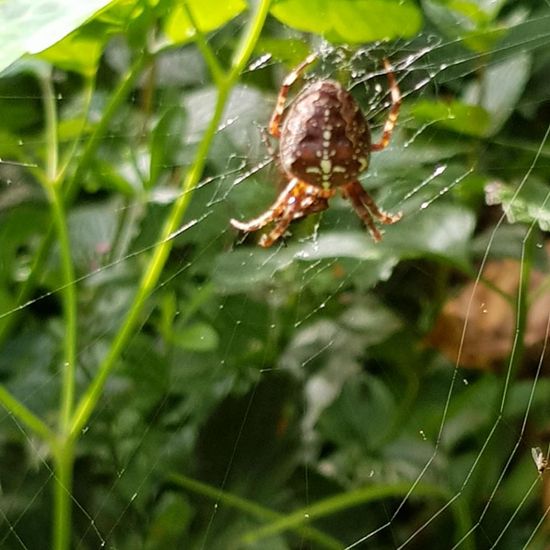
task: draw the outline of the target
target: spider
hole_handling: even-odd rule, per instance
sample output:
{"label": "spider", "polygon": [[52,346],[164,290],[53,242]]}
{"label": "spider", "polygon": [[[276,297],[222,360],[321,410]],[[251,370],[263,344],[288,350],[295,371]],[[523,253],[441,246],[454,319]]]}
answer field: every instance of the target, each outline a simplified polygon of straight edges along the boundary
{"label": "spider", "polygon": [[329,200],[339,190],[344,197],[350,200],[357,214],[365,224],[376,243],[383,237],[374,222],[373,217],[383,224],[393,224],[401,218],[401,213],[393,215],[382,211],[358,180],[358,175],[368,168],[370,152],[383,150],[388,146],[397,119],[401,101],[400,91],[388,60],[384,60],[392,101],[392,105],[380,140],[372,144],[368,123],[354,98],[338,82],[331,80],[317,80],[305,86],[285,114],[285,105],[290,88],[302,74],[317,58],[317,54],[311,54],[284,79],[268,129],[270,135],[279,140],[279,164],[289,182],[271,207],[255,219],[245,222],[233,219],[229,222],[236,228],[245,232],[256,231],[273,222],[274,228],[260,238],[259,245],[268,248],[283,235],[292,221],[327,209]]}

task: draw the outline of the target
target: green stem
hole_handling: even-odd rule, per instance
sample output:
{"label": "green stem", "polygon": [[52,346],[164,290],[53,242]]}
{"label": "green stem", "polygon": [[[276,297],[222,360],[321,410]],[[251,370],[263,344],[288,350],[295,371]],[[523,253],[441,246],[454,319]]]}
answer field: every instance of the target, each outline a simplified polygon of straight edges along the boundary
{"label": "green stem", "polygon": [[85,131],[89,112],[92,101],[95,88],[95,78],[86,75],[84,82],[83,101],[83,107],[82,111],[83,115],[82,120],[83,120],[81,128],[77,136],[73,139],[70,147],[63,157],[59,170],[58,177],[59,180],[63,180],[68,169],[71,165]]}
{"label": "green stem", "polygon": [[57,179],[58,167],[57,112],[56,103],[51,77],[41,79],[43,95],[45,118],[45,139],[47,150],[47,159],[46,170],[47,180],[44,186],[51,205],[53,222],[57,232],[60,251],[62,278],[64,288],[62,292],[65,328],[64,343],[64,358],[60,420],[59,427],[61,435],[67,432],[70,422],[74,397],[75,369],[76,358],[77,310],[75,279],[69,236],[60,183]]}
{"label": "green stem", "polygon": [[76,439],[99,401],[105,383],[115,364],[134,332],[147,299],[155,287],[172,247],[171,235],[178,229],[186,212],[194,191],[202,174],[209,149],[218,127],[231,89],[237,80],[257,41],[268,11],[270,0],[260,0],[256,10],[242,36],[229,74],[218,84],[218,94],[213,115],[196,152],[195,159],[185,178],[180,196],[174,204],[163,227],[159,240],[142,278],[132,305],[120,330],[116,336],[108,353],[99,368],[97,375],[81,399],[75,412],[70,433],[72,438]]}
{"label": "green stem", "polygon": [[[336,514],[337,512],[361,505],[393,497],[401,497],[407,495],[410,491],[411,487],[410,483],[399,483],[392,485],[384,485],[370,486],[330,497],[293,512],[246,534],[242,539],[244,544],[252,545],[261,539],[279,534],[290,529],[295,529],[307,522],[314,521],[320,518]],[[449,491],[439,486],[423,484],[417,484],[414,490],[415,497],[433,497],[446,500],[451,498]],[[461,533],[471,525],[470,521],[458,499],[451,507],[457,527],[457,531]]]}
{"label": "green stem", "polygon": [[77,335],[77,301],[74,269],[72,260],[69,236],[62,196],[60,189],[57,185],[55,189],[50,189],[50,198],[52,206],[52,211],[58,235],[61,262],[63,286],[63,307],[65,328],[64,343],[64,358],[61,401],[61,412],[59,422],[59,433],[65,436],[70,426],[74,402],[76,359]]}
{"label": "green stem", "polygon": [[65,440],[54,454],[55,462],[54,495],[54,523],[53,546],[54,550],[65,550],[70,548],[72,509],[71,511],[74,455],[74,448],[72,442]]}
{"label": "green stem", "polygon": [[[181,475],[172,475],[170,478],[172,482],[190,491],[246,513],[250,516],[263,521],[277,521],[283,519],[283,515],[249,500],[245,499],[185,476]],[[313,527],[301,525],[293,529],[297,532],[296,533],[305,539],[317,543],[321,547],[335,549],[341,549],[345,546],[335,539]]]}
{"label": "green stem", "polygon": [[10,414],[29,428],[43,440],[53,446],[56,444],[56,436],[46,424],[42,420],[37,417],[9,392],[4,387],[0,385],[0,403],[6,410]]}
{"label": "green stem", "polygon": [[58,163],[58,147],[57,124],[57,113],[55,93],[53,87],[50,70],[49,75],[40,78],[40,82],[42,90],[44,108],[45,130],[46,154],[46,166],[45,171],[47,180],[50,185],[54,185],[57,177]]}
{"label": "green stem", "polygon": [[71,501],[74,455],[73,442],[67,438],[73,411],[75,387],[77,333],[77,298],[73,263],[62,190],[58,176],[58,151],[56,102],[51,77],[41,79],[45,117],[45,139],[47,150],[46,174],[47,178],[44,187],[51,205],[53,222],[58,236],[63,287],[62,294],[65,331],[64,336],[63,369],[61,395],[60,415],[58,424],[59,440],[53,449],[55,461],[53,549],[66,550],[70,545],[71,519]]}

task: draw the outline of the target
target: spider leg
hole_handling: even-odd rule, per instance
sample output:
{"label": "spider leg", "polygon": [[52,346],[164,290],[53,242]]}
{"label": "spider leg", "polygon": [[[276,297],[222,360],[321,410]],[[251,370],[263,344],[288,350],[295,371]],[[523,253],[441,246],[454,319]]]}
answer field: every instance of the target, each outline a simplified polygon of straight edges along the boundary
{"label": "spider leg", "polygon": [[230,220],[231,225],[237,229],[247,232],[250,232],[258,230],[275,220],[281,217],[285,209],[286,204],[292,196],[293,189],[301,182],[295,178],[293,178],[279,195],[275,202],[269,209],[259,216],[247,222],[241,222],[235,219]]}
{"label": "spider leg", "polygon": [[360,184],[357,179],[341,187],[342,195],[350,200],[356,212],[368,228],[375,242],[379,242],[382,237],[380,232],[374,223],[373,216],[384,224],[392,224],[401,219],[402,214],[400,213],[394,215],[385,212],[378,208],[374,200],[369,194]]}
{"label": "spider leg", "polygon": [[322,211],[328,208],[328,199],[334,195],[334,190],[330,189],[325,189],[299,181],[298,181],[291,191],[291,195],[273,230],[269,233],[262,236],[258,244],[263,247],[269,247],[283,235],[292,221],[309,215],[313,213]]}
{"label": "spider leg", "polygon": [[390,64],[388,60],[384,58],[384,66],[386,70],[392,99],[392,105],[387,119],[385,123],[381,139],[377,142],[370,145],[370,151],[380,151],[386,148],[390,141],[394,127],[395,127],[397,120],[401,103],[401,94]]}
{"label": "spider leg", "polygon": [[261,247],[268,248],[282,236],[285,232],[292,221],[293,218],[286,211],[286,215],[278,219],[274,228],[271,232],[263,234],[258,243]]}
{"label": "spider leg", "polygon": [[285,78],[279,92],[275,109],[272,115],[269,125],[269,132],[273,137],[280,138],[280,127],[286,101],[290,88],[296,81],[307,67],[315,61],[318,54],[312,53]]}

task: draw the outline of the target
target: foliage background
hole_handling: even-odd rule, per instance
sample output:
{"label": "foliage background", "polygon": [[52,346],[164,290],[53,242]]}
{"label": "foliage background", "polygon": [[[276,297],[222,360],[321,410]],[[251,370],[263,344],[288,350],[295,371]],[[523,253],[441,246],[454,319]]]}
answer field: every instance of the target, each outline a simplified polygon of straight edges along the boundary
{"label": "foliage background", "polygon": [[[426,0],[421,2],[289,0],[274,2],[263,25],[268,2],[142,0],[35,3],[4,1],[0,89],[0,397],[4,410],[0,421],[1,543],[2,548],[169,548],[338,548],[355,543],[366,548],[426,547],[545,548],[548,485],[533,463],[531,448],[547,449],[550,387],[546,373],[550,282],[545,231],[549,229],[550,13],[548,3]],[[329,211],[296,223],[284,244],[265,251],[255,246],[255,234],[244,239],[227,226],[230,217],[248,218],[266,209],[281,182],[261,140],[282,77],[314,48],[322,61],[310,72],[347,82],[379,133],[389,103],[380,58],[390,57],[405,100],[390,149],[374,156],[362,183],[388,211],[404,211],[403,221],[386,229],[382,244],[373,244],[346,202],[335,199]],[[211,123],[226,96],[222,121]]]}

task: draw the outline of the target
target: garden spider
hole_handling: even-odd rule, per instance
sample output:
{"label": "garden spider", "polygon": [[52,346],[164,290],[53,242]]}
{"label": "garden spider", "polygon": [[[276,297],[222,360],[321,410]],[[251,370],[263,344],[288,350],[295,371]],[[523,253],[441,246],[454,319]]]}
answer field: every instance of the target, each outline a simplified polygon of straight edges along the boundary
{"label": "garden spider", "polygon": [[289,182],[271,207],[258,217],[247,222],[232,219],[230,223],[236,228],[245,232],[257,231],[273,221],[275,227],[260,238],[259,245],[268,248],[283,235],[292,221],[329,208],[328,200],[335,195],[337,188],[348,199],[376,242],[381,240],[381,234],[374,222],[373,217],[383,224],[393,224],[401,218],[401,213],[393,215],[380,210],[368,192],[363,189],[358,180],[358,175],[368,168],[370,152],[384,150],[389,143],[397,119],[401,101],[400,91],[388,60],[384,60],[392,101],[392,105],[380,140],[372,144],[369,126],[357,102],[338,82],[331,80],[319,80],[305,86],[284,117],[285,105],[290,88],[309,65],[317,59],[316,54],[311,54],[294,70],[286,77],[281,87],[269,126],[269,134],[279,140],[279,163]]}

